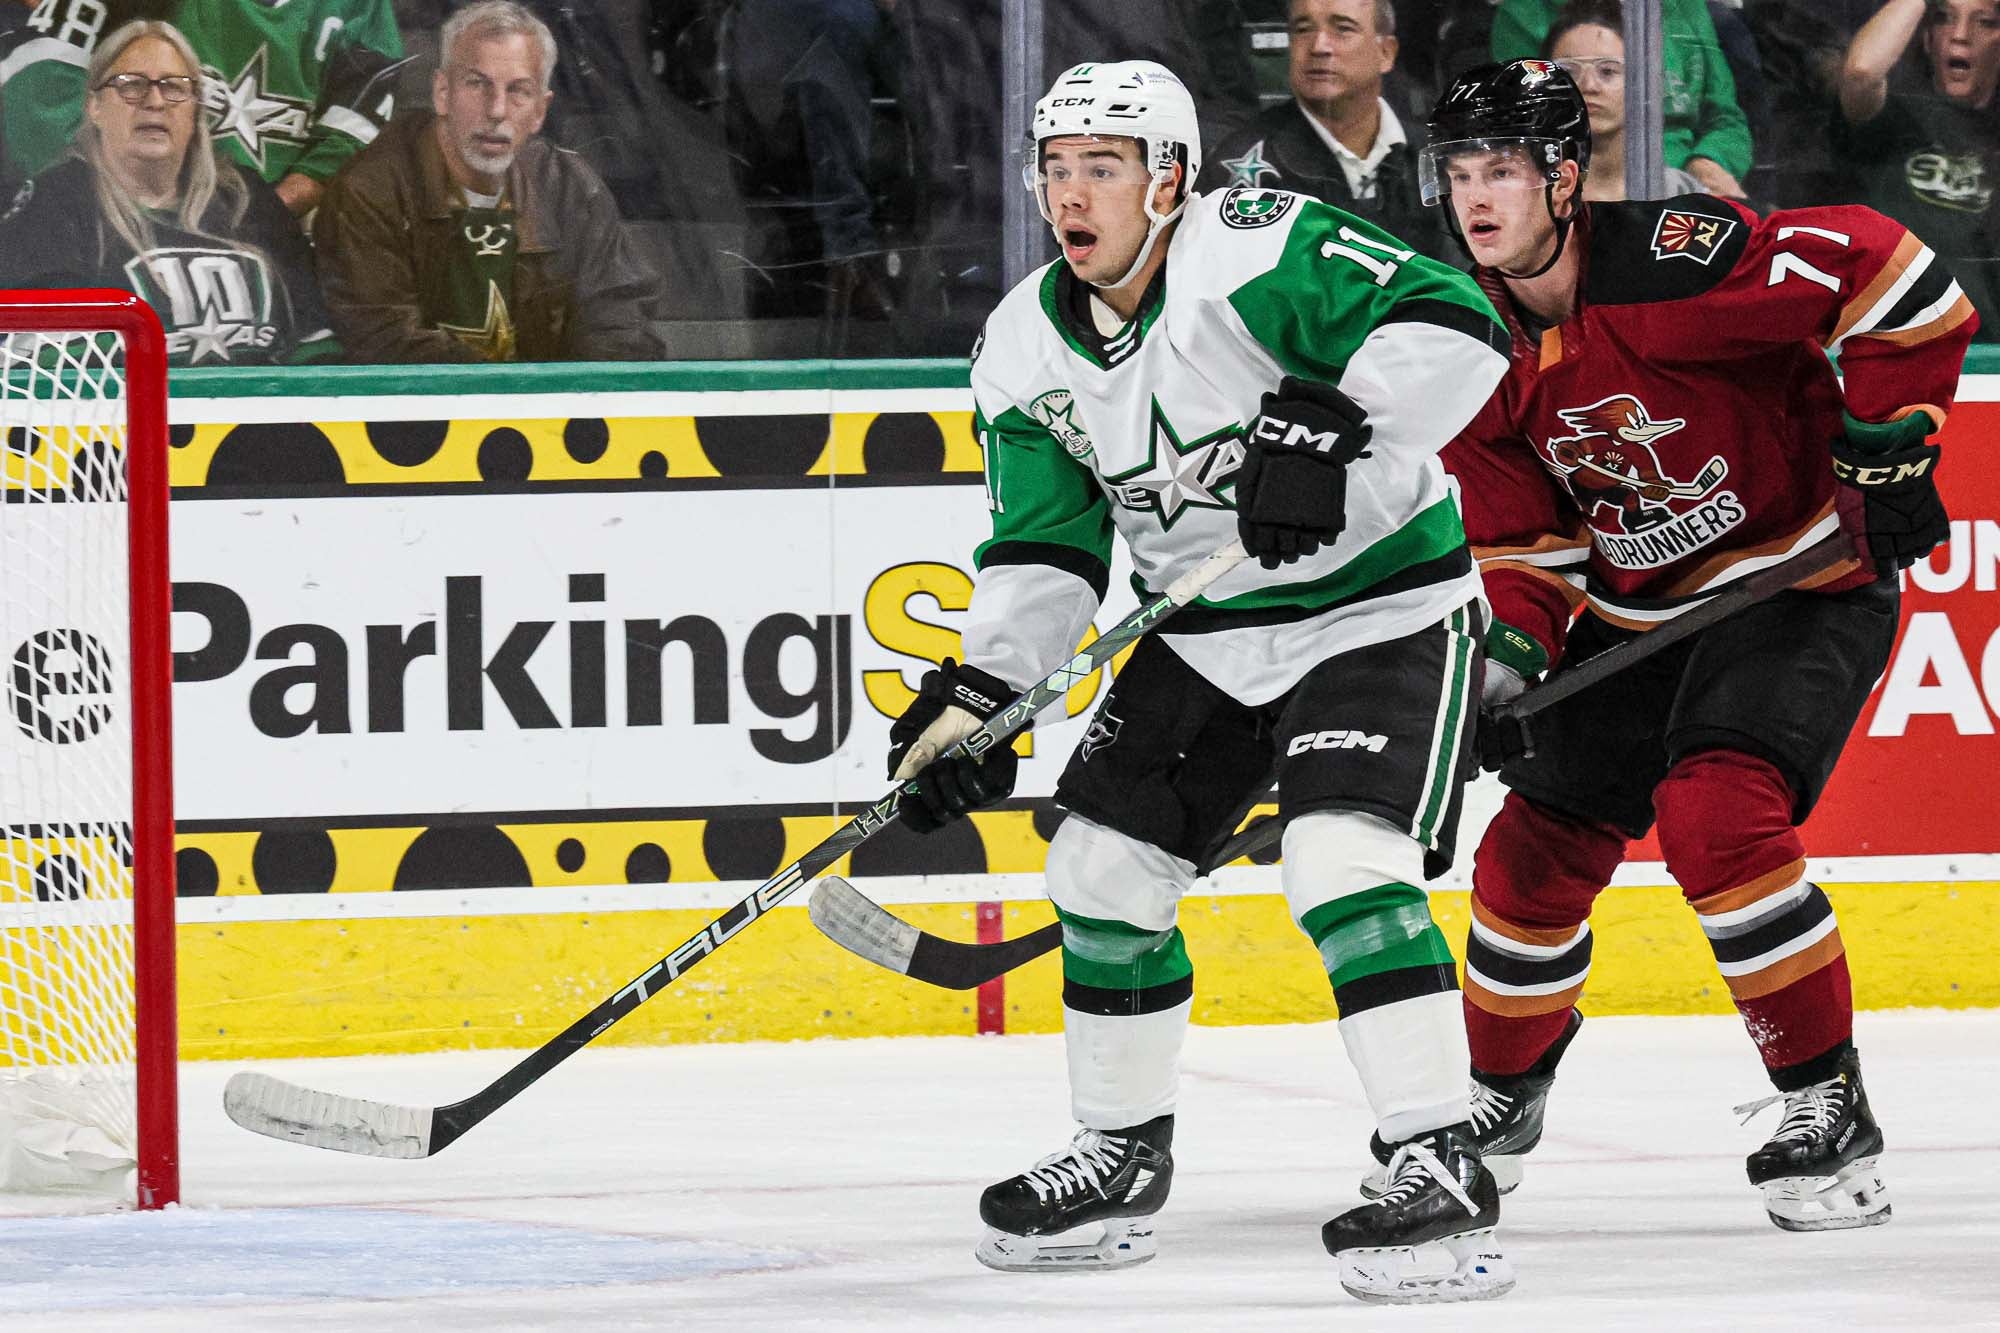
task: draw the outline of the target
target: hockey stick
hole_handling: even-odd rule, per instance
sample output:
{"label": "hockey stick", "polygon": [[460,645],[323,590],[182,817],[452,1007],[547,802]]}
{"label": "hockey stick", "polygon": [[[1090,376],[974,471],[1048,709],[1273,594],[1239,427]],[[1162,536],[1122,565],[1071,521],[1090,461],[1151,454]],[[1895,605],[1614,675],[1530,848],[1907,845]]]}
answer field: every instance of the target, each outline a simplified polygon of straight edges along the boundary
{"label": "hockey stick", "polygon": [[[569,1057],[748,928],[759,916],[898,818],[901,800],[915,789],[914,782],[898,785],[635,978],[471,1097],[439,1107],[415,1107],[342,1096],[301,1087],[258,1072],[240,1071],[230,1078],[224,1092],[224,1110],[236,1124],[259,1134],[337,1151],[389,1158],[425,1158],[440,1152]],[[1247,558],[1240,542],[1233,541],[1192,567],[1165,590],[1062,664],[947,752],[979,755],[1022,729],[1032,718]]]}
{"label": "hockey stick", "polygon": [[[816,891],[810,909],[814,924],[838,944],[888,969],[948,989],[969,989],[1021,965],[1060,945],[1059,922],[1014,940],[982,945],[949,941],[907,924],[841,880],[829,878]],[[1856,557],[1850,535],[1838,531],[1783,561],[1734,582],[1723,592],[1657,628],[1603,652],[1492,712],[1499,719],[1521,721],[1751,605]],[[1203,874],[1264,849],[1280,835],[1283,824],[1275,817],[1264,817],[1236,833],[1198,873]]]}

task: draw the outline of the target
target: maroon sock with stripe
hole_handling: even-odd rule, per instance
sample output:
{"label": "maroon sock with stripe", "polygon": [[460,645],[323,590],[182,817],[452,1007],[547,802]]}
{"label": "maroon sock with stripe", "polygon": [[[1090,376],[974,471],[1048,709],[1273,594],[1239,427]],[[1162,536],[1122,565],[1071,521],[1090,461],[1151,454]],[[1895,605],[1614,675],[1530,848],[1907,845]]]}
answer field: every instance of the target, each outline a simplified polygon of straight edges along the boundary
{"label": "maroon sock with stripe", "polygon": [[1691,756],[1676,764],[1654,793],[1660,840],[1669,867],[1693,906],[1746,1027],[1774,1081],[1787,1085],[1786,1070],[1808,1064],[1852,1038],[1852,995],[1844,949],[1830,902],[1820,887],[1804,880],[1804,847],[1792,822],[1792,793],[1777,769],[1761,759],[1718,749]]}
{"label": "maroon sock with stripe", "polygon": [[1587,922],[1591,905],[1624,856],[1625,838],[1611,826],[1570,819],[1511,792],[1485,834],[1475,859],[1472,918],[1465,951],[1464,1005],[1472,1065],[1490,1074],[1518,1074],[1530,1068],[1560,1036],[1587,977],[1593,940]]}

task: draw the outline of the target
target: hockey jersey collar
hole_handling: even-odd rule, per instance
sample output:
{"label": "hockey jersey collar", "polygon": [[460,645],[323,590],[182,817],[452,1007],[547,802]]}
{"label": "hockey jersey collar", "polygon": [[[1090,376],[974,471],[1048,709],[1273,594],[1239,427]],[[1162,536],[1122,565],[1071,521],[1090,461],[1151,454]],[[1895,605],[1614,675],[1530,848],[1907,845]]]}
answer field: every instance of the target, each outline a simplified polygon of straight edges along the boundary
{"label": "hockey jersey collar", "polygon": [[1473,277],[1487,295],[1508,331],[1516,357],[1527,357],[1536,361],[1541,370],[1562,359],[1564,331],[1581,323],[1588,305],[1587,295],[1592,264],[1594,233],[1592,214],[1597,204],[1584,203],[1565,243],[1577,247],[1580,260],[1570,314],[1562,321],[1537,332],[1529,328],[1503,277],[1497,270],[1482,266],[1473,268]]}
{"label": "hockey jersey collar", "polygon": [[1165,305],[1166,265],[1162,265],[1143,293],[1135,317],[1108,338],[1098,332],[1088,306],[1094,289],[1077,278],[1067,263],[1059,260],[1051,265],[1043,280],[1040,295],[1044,313],[1072,350],[1099,368],[1110,371],[1135,353]]}

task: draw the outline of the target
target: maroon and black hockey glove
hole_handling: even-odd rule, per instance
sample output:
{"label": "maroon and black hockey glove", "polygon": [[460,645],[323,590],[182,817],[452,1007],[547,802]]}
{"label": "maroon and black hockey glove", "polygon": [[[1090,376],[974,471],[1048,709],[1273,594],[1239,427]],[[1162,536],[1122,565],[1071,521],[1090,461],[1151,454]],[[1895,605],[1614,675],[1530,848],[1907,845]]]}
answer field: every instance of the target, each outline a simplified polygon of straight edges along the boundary
{"label": "maroon and black hockey glove", "polygon": [[946,658],[938,669],[925,674],[916,698],[890,728],[889,777],[896,778],[915,747],[920,764],[912,775],[915,793],[906,793],[900,807],[900,821],[917,833],[930,833],[974,810],[1005,799],[1014,790],[1018,760],[1010,741],[992,746],[981,759],[965,754],[937,756],[1003,709],[1018,692],[991,674]]}
{"label": "maroon and black hockey glove", "polygon": [[[1934,480],[1942,450],[1922,441],[1928,419],[1917,414],[1900,422],[1880,427],[1848,418],[1848,436],[1832,444],[1832,466],[1837,479],[1854,492],[1859,505],[1842,505],[1851,520],[1858,516],[1857,544],[1885,578],[1912,564],[1950,536],[1949,518]],[[1892,427],[1905,427],[1892,447],[1884,449]]]}
{"label": "maroon and black hockey glove", "polygon": [[1334,386],[1287,376],[1275,392],[1267,392],[1246,439],[1244,459],[1235,485],[1239,535],[1247,552],[1269,569],[1313,553],[1337,540],[1345,525],[1346,467],[1364,455],[1373,431],[1362,408]]}

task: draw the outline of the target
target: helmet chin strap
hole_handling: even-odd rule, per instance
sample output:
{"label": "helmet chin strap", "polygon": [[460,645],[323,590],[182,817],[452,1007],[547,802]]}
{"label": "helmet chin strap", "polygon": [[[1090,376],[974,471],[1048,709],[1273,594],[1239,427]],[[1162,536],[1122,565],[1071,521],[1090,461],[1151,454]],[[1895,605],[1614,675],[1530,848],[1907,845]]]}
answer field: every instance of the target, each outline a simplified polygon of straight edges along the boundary
{"label": "helmet chin strap", "polygon": [[1562,257],[1567,236],[1575,219],[1575,209],[1566,217],[1556,217],[1553,199],[1554,181],[1545,188],[1545,204],[1556,230],[1556,244],[1550,258],[1538,268],[1526,273],[1518,273],[1503,269],[1495,269],[1502,277],[1519,281],[1531,280],[1549,272]]}
{"label": "helmet chin strap", "polygon": [[1186,193],[1173,209],[1164,215],[1154,212],[1152,199],[1159,186],[1170,180],[1170,174],[1156,174],[1144,202],[1145,211],[1149,221],[1149,228],[1145,239],[1134,259],[1122,275],[1111,281],[1089,283],[1101,290],[1114,290],[1124,286],[1144,267],[1164,229],[1184,211],[1187,200]]}

